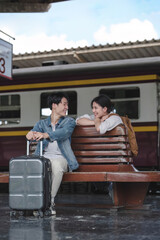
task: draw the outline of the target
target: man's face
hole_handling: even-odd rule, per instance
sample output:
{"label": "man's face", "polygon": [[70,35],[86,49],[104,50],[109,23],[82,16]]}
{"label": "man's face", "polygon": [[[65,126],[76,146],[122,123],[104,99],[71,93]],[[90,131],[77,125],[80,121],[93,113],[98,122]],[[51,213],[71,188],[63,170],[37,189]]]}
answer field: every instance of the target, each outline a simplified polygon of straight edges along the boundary
{"label": "man's face", "polygon": [[59,104],[54,104],[56,105],[55,110],[56,114],[60,116],[66,116],[68,112],[68,102],[66,98],[64,96]]}

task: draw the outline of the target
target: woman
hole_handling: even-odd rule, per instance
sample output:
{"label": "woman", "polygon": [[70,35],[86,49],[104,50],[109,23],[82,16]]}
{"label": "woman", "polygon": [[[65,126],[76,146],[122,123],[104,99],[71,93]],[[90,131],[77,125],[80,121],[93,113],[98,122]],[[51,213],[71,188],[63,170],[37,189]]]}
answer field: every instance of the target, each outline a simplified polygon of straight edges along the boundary
{"label": "woman", "polygon": [[95,125],[96,130],[101,134],[103,134],[107,131],[109,131],[116,127],[118,125],[123,123],[121,119],[118,115],[112,115],[113,111],[113,105],[109,97],[105,95],[99,95],[92,100],[91,104],[93,115],[90,115],[86,114],[77,118],[76,121],[77,125]]}
{"label": "woman", "polygon": [[[107,131],[109,131],[116,127],[118,125],[123,123],[120,117],[112,112],[113,110],[113,105],[109,97],[105,95],[99,95],[99,96],[94,98],[91,103],[91,104],[93,115],[90,115],[86,114],[76,119],[77,126],[78,125],[95,125],[96,130],[101,134],[103,134]],[[111,181],[108,188],[109,194],[114,204],[113,189],[113,184]],[[95,187],[98,188],[98,187],[99,186]]]}

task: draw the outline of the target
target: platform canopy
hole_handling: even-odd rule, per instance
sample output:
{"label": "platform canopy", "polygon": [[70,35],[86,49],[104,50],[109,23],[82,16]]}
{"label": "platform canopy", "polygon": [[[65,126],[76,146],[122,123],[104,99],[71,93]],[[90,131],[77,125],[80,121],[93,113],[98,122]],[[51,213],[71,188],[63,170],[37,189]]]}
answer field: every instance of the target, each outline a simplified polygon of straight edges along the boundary
{"label": "platform canopy", "polygon": [[100,45],[96,46],[94,45],[90,46],[73,48],[60,50],[61,49],[55,50],[34,52],[15,55],[13,55],[13,68],[20,68],[37,67],[41,66],[45,63],[50,63],[54,65],[59,63],[66,62],[69,64],[94,62],[107,61],[142,58],[155,57],[160,56],[160,39],[156,40],[152,40],[148,41],[147,40],[141,41],[116,44],[112,44]]}
{"label": "platform canopy", "polygon": [[0,0],[0,12],[19,12],[45,12],[49,10],[51,6],[52,3],[60,2],[65,1],[69,1],[67,0]]}

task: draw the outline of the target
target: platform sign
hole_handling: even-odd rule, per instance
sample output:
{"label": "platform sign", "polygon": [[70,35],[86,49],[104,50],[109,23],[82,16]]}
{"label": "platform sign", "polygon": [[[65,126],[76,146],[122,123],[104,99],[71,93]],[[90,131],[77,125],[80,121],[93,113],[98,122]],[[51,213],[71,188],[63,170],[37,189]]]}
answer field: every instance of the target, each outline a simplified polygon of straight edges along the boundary
{"label": "platform sign", "polygon": [[0,77],[2,77],[7,79],[12,80],[12,59],[13,45],[8,42],[1,39],[0,40]]}

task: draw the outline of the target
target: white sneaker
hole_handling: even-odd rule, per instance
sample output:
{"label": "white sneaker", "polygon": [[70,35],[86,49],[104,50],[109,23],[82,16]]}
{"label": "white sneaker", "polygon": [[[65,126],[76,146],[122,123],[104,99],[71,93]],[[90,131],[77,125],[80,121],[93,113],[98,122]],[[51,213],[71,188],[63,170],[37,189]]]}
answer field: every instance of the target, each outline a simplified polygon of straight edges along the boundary
{"label": "white sneaker", "polygon": [[50,209],[51,216],[52,215],[56,215],[55,204],[51,204]]}

